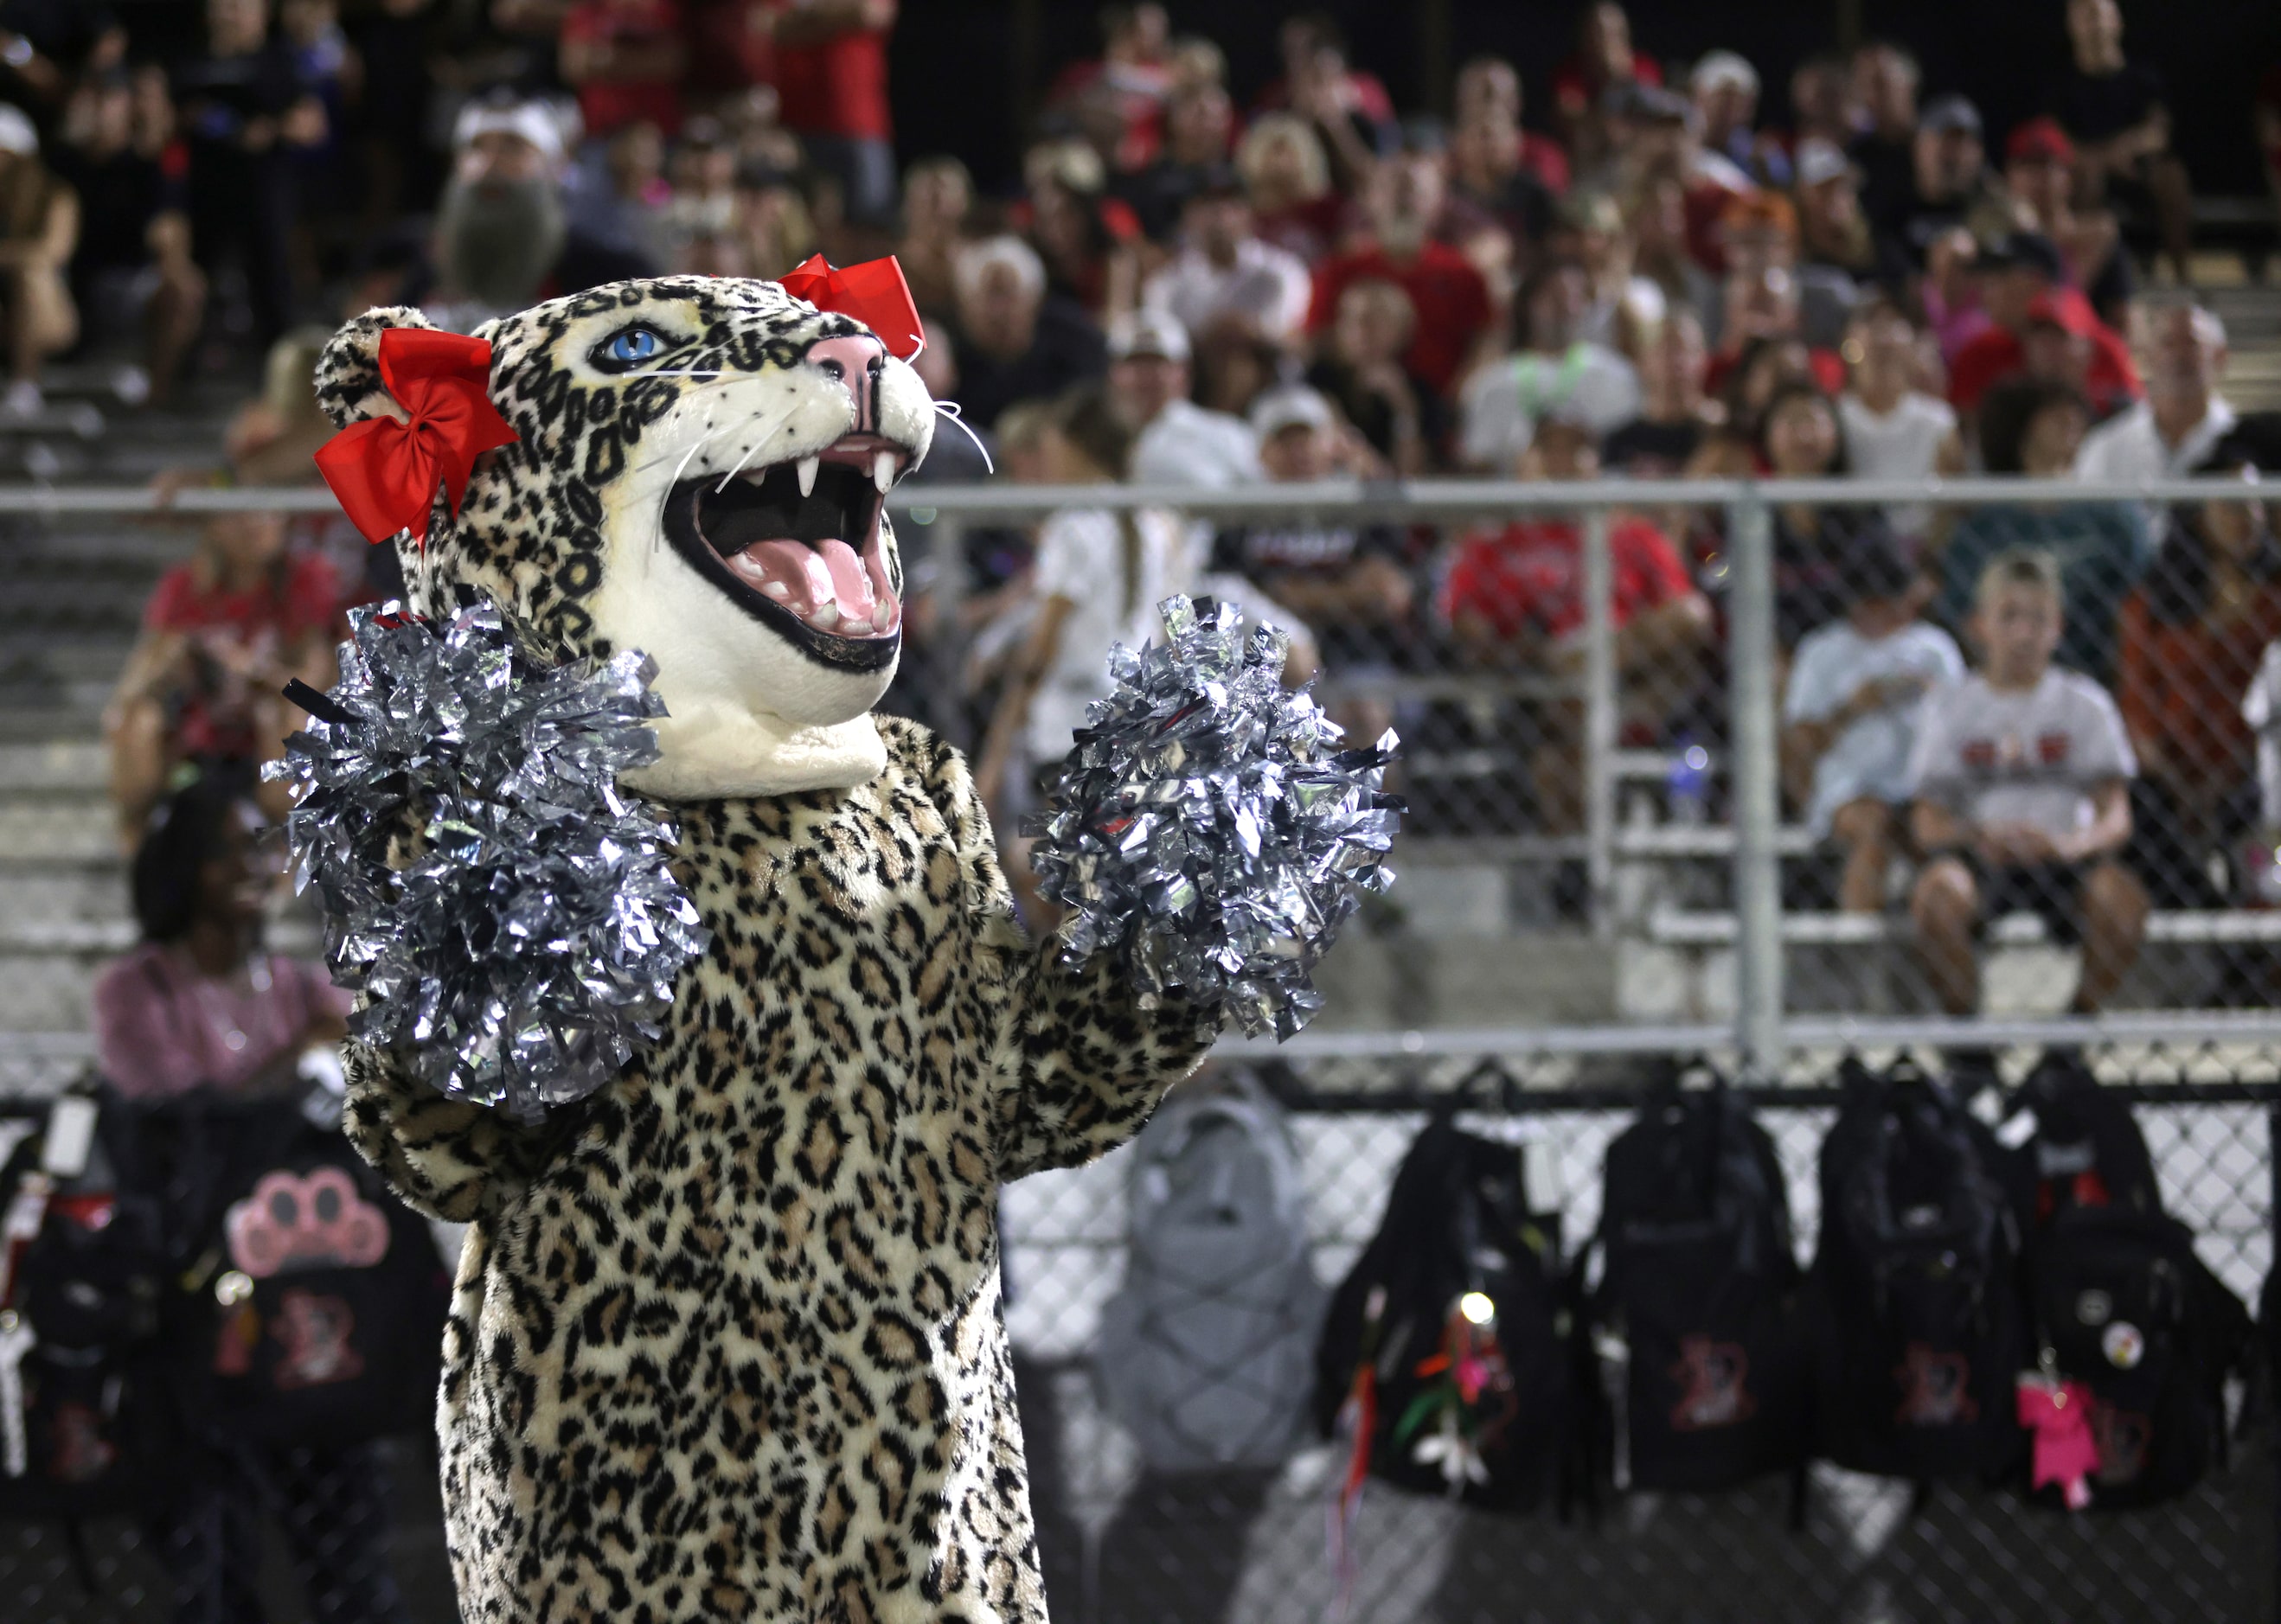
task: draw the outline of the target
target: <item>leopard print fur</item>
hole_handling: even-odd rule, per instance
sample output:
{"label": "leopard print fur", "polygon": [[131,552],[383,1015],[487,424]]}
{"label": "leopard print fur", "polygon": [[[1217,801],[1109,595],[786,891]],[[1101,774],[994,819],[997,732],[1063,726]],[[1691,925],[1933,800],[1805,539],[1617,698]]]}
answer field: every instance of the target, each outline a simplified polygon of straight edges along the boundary
{"label": "leopard print fur", "polygon": [[[352,1048],[348,1129],[357,1145],[417,1209],[471,1226],[460,1265],[437,1414],[451,1559],[469,1624],[1039,1623],[1045,1614],[1000,1296],[994,1202],[1001,1181],[1094,1158],[1127,1139],[1202,1052],[1208,1022],[1186,1005],[1143,1011],[1106,958],[1071,973],[1020,931],[973,781],[961,755],[913,723],[880,720],[885,768],[849,788],[677,800],[677,867],[713,939],[679,981],[663,1038],[597,1095],[533,1128],[430,1092],[382,1053]],[[635,379],[614,389],[568,375],[562,348],[589,343],[594,321],[663,312],[704,337],[687,369],[737,372],[764,390],[800,372],[814,340],[853,326],[789,300],[769,283],[630,283],[541,307],[495,327],[491,393],[522,439],[481,462],[460,516],[438,514],[411,572],[416,608],[437,613],[466,586],[510,606],[555,656],[599,652],[624,639],[593,604],[630,548],[655,545],[612,489],[648,458],[688,452],[689,436],[652,443],[703,380]],[[378,331],[410,313],[375,312],[343,330],[320,373],[326,404],[343,421],[388,409],[368,362]]]}

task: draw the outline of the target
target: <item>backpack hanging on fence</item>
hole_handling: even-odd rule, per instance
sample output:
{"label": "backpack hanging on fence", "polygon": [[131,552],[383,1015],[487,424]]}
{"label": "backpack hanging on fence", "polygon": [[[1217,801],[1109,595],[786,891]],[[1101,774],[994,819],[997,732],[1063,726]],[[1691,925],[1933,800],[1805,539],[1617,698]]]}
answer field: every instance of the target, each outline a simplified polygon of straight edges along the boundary
{"label": "backpack hanging on fence", "polygon": [[1811,1443],[1811,1376],[1799,1298],[1801,1287],[1782,1169],[1768,1135],[1722,1080],[1683,1089],[1675,1075],[1607,1149],[1597,1247],[1604,1255],[1603,1274],[1579,1321],[1580,1369],[1591,1372],[1596,1474],[1620,1489],[1701,1490],[1729,1486],[1759,1474],[1802,1466]]}
{"label": "backpack hanging on fence", "polygon": [[1214,1089],[1193,1084],[1176,1092],[1135,1142],[1128,1191],[1129,1259],[1125,1282],[1103,1311],[1094,1363],[1107,1407],[1133,1435],[1150,1467],[1162,1472],[1276,1467],[1295,1447],[1305,1427],[1316,1342],[1326,1294],[1311,1271],[1299,1162],[1281,1110],[1249,1080]]}
{"label": "backpack hanging on fence", "polygon": [[144,1129],[162,1157],[170,1223],[194,1242],[170,1315],[185,1412],[231,1437],[263,1445],[340,1448],[430,1425],[451,1283],[425,1222],[393,1198],[340,1135],[336,1116],[327,1120],[301,1098],[227,1099],[200,1093],[154,1108]]}
{"label": "backpack hanging on fence", "polygon": [[2100,1085],[2071,1055],[2046,1055],[2016,1096],[1997,1133],[2013,1160],[2013,1189],[2027,1216],[2025,1258],[2030,1313],[2042,1380],[2076,1382],[2087,1390],[2098,1464],[2090,1475],[2091,1505],[2113,1509],[2153,1504],[2187,1491],[2223,1457],[2225,1434],[2224,1377],[2246,1360],[2252,1329],[2246,1309],[2198,1258],[2186,1227],[2163,1211],[2148,1150],[2128,1104]]}
{"label": "backpack hanging on fence", "polygon": [[120,1175],[132,1157],[122,1115],[110,1095],[72,1094],[0,1115],[0,1517],[68,1520],[145,1511],[179,1466],[159,1374],[157,1335],[165,1270],[156,1213]]}
{"label": "backpack hanging on fence", "polygon": [[2026,1354],[2019,1295],[2016,1228],[1999,1175],[1999,1151],[1989,1131],[1945,1086],[1905,1060],[1881,1077],[1850,1058],[1842,1070],[1843,1100],[1821,1155],[1821,1232],[1810,1281],[1821,1454],[1851,1469],[1917,1479],[1999,1473],[2022,1451],[2014,1387]]}
{"label": "backpack hanging on fence", "polygon": [[1533,1210],[1519,1147],[1460,1132],[1447,1107],[1429,1120],[1399,1167],[1381,1225],[1334,1296],[1318,1350],[1314,1413],[1324,1435],[1343,1436],[1350,1446],[1344,1501],[1349,1505],[1365,1473],[1405,1488],[1487,1507],[1527,1508],[1555,1482],[1568,1434],[1567,1358],[1563,1344],[1562,1273],[1558,1216]]}

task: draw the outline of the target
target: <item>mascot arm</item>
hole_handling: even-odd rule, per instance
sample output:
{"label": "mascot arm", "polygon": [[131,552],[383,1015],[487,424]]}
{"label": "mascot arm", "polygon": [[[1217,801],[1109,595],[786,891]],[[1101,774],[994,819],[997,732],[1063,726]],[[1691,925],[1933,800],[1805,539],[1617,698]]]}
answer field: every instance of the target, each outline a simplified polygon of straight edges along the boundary
{"label": "mascot arm", "polygon": [[984,976],[996,1038],[988,1076],[1001,1181],[1046,1169],[1082,1165],[1126,1142],[1137,1133],[1168,1089],[1195,1069],[1210,1046],[1211,1032],[1194,1005],[1175,997],[1142,1010],[1116,955],[1103,952],[1074,969],[1061,965],[1057,942],[1025,943],[994,847],[987,814],[963,755],[938,743],[929,790],[949,827],[961,862],[970,907],[984,916],[982,940],[1002,950],[989,955],[1003,974]]}
{"label": "mascot arm", "polygon": [[561,1136],[547,1125],[525,1125],[491,1107],[447,1098],[407,1072],[390,1055],[353,1041],[344,1046],[347,1098],[344,1126],[352,1143],[406,1204],[424,1215],[458,1223],[472,1222],[508,1206],[545,1165]]}

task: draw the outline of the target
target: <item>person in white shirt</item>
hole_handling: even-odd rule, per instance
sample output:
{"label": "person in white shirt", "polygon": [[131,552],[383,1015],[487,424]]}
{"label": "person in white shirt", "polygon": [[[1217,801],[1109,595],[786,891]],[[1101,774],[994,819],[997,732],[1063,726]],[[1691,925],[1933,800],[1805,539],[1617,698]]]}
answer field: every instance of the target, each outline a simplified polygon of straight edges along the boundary
{"label": "person in white shirt", "polygon": [[1972,625],[1983,655],[1983,671],[1937,694],[1926,709],[1912,759],[1913,833],[1927,860],[1911,898],[1920,954],[1945,1010],[1969,1015],[1979,1003],[1976,937],[1984,919],[2024,909],[2042,915],[2056,939],[2083,944],[2083,973],[2071,1008],[2093,1012],[2111,996],[2139,951],[2148,911],[2146,891],[2119,858],[2133,831],[2129,781],[2138,774],[2134,753],[2114,700],[2099,684],[2051,664],[2062,626],[2059,567],[2049,553],[2022,549],[1999,556],[1982,574]]}
{"label": "person in white shirt", "polygon": [[[1915,479],[1963,472],[1964,458],[1954,411],[1946,402],[1914,388],[1921,336],[1899,305],[1880,295],[1856,308],[1843,350],[1849,359],[1849,389],[1837,400],[1848,466],[1855,476],[1870,480]],[[1887,520],[1898,535],[1921,540],[1931,524],[1931,514],[1922,504],[1906,504],[1887,508]]]}
{"label": "person in white shirt", "polygon": [[1949,634],[1917,618],[1931,589],[1889,534],[1881,533],[1845,562],[1839,580],[1851,599],[1844,619],[1821,626],[1801,641],[1790,669],[1783,702],[1785,774],[1815,835],[1830,840],[1844,857],[1838,903],[1845,912],[1882,912],[1890,859],[1901,846],[1898,814],[1908,798],[1910,758],[1929,693],[1965,676],[1962,656]]}
{"label": "person in white shirt", "polygon": [[1592,301],[1586,267],[1574,259],[1553,259],[1533,270],[1517,301],[1526,319],[1525,349],[1480,367],[1465,384],[1460,399],[1459,459],[1473,469],[1500,470],[1509,467],[1530,444],[1537,419],[1558,411],[1565,420],[1585,426],[1596,442],[1639,414],[1642,395],[1636,371],[1620,354],[1580,336]]}
{"label": "person in white shirt", "polygon": [[1224,489],[1262,481],[1255,433],[1242,419],[1197,405],[1189,398],[1191,344],[1181,323],[1167,312],[1146,309],[1112,322],[1108,335],[1110,400],[1136,437],[1131,457],[1131,477],[1140,485]]}
{"label": "person in white shirt", "polygon": [[1210,172],[1184,204],[1181,215],[1182,250],[1148,281],[1142,295],[1145,305],[1175,315],[1196,343],[1222,322],[1237,322],[1252,333],[1280,344],[1292,343],[1304,321],[1311,296],[1311,277],[1306,265],[1296,255],[1260,239],[1241,179],[1232,168],[1222,166]]}
{"label": "person in white shirt", "polygon": [[2235,427],[2238,415],[2217,390],[2227,358],[2225,329],[2217,316],[2199,307],[2181,304],[2161,312],[2153,319],[2146,381],[2146,398],[2092,431],[2084,438],[2074,467],[2077,479],[2126,482],[2184,477]]}

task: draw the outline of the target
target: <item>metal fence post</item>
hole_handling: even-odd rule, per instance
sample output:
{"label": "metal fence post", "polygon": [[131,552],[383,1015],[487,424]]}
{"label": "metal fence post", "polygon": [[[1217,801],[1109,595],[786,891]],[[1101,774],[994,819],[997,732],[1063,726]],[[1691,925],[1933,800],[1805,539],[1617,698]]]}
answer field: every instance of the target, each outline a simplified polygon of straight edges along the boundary
{"label": "metal fence post", "polygon": [[1736,1038],[1752,1070],[1771,1074],[1782,1060],[1783,974],[1778,857],[1779,783],[1774,573],[1770,510],[1755,487],[1735,497],[1727,509],[1730,573],[1728,644],[1733,814],[1737,835],[1732,881],[1736,918]]}
{"label": "metal fence post", "polygon": [[1597,506],[1586,516],[1583,532],[1583,568],[1586,697],[1582,757],[1588,883],[1594,935],[1605,939],[1613,934],[1612,880],[1615,810],[1613,758],[1619,738],[1620,710],[1612,605],[1613,576],[1608,509]]}

